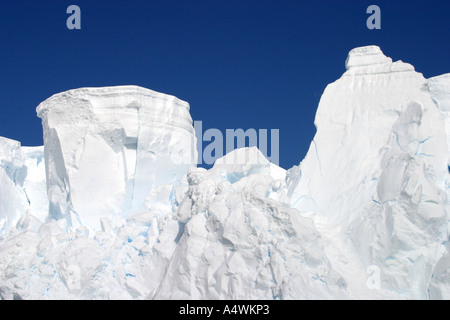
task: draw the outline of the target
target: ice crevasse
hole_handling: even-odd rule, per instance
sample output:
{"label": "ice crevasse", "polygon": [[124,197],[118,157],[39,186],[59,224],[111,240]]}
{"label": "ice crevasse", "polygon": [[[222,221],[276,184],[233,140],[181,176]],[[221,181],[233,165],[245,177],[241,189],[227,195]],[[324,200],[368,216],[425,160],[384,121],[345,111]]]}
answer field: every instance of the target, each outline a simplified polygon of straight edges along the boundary
{"label": "ice crevasse", "polygon": [[210,170],[196,167],[196,139],[188,104],[178,98],[135,86],[76,89],[54,95],[39,105],[37,112],[43,123],[44,147],[23,147],[16,141],[0,137],[0,297],[4,299],[373,299],[450,299],[449,207],[450,123],[450,78],[449,74],[426,79],[409,64],[386,57],[377,45],[351,49],[345,64],[346,70],[340,79],[327,86],[320,101],[315,120],[317,131],[306,157],[295,167],[285,170],[268,161],[257,148],[238,149],[217,160]]}

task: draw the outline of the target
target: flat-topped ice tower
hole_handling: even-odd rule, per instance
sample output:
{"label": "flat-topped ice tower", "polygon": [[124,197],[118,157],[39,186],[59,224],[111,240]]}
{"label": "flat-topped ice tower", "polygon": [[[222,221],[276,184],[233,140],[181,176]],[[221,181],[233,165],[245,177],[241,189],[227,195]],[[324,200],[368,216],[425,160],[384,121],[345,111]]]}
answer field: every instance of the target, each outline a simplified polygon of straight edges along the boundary
{"label": "flat-topped ice tower", "polygon": [[54,95],[39,105],[36,110],[43,124],[47,190],[50,204],[49,217],[57,219],[66,218],[70,225],[84,224],[97,229],[100,225],[100,218],[109,217],[115,220],[119,217],[124,217],[141,208],[146,196],[154,189],[162,185],[174,183],[186,173],[188,169],[196,163],[196,140],[189,109],[189,104],[175,97],[136,86],[117,86],[119,87],[85,88],[72,90]]}

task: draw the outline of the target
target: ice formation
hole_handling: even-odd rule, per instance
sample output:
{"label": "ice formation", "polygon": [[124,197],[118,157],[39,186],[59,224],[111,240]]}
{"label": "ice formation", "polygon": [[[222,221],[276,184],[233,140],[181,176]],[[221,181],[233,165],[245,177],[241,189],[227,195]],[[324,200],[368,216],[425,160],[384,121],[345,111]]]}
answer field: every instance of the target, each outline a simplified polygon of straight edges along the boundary
{"label": "ice formation", "polygon": [[50,217],[55,219],[66,218],[69,226],[84,225],[99,229],[101,217],[108,217],[114,220],[127,217],[130,213],[141,208],[147,195],[151,190],[163,185],[176,183],[196,161],[195,147],[195,135],[187,103],[173,97],[135,86],[122,86],[113,88],[89,88],[73,90],[52,96],[38,106],[37,111],[43,122],[48,194],[50,205]]}
{"label": "ice formation", "polygon": [[343,76],[327,87],[320,101],[315,120],[317,131],[306,156],[298,166],[285,170],[269,162],[256,147],[238,149],[217,160],[210,170],[196,167],[196,140],[187,103],[173,97],[135,86],[78,89],[58,94],[41,103],[37,110],[44,128],[44,148],[26,148],[9,139],[0,138],[0,297],[6,299],[450,299],[449,203],[450,129],[450,74],[426,79],[409,64],[387,58],[377,46],[367,46],[350,51]]}
{"label": "ice formation", "polygon": [[[427,298],[429,281],[447,238],[446,188],[448,152],[444,116],[434,102],[442,99],[446,90],[428,90],[428,81],[410,65],[400,61],[394,62],[385,56],[377,46],[352,49],[346,63],[347,70],[341,78],[327,87],[321,99],[316,116],[317,131],[308,153],[300,166],[302,177],[291,190],[291,206],[301,211],[311,211],[323,226],[322,234],[327,236],[333,248],[328,256],[336,270],[346,278],[360,276],[362,282],[367,276],[367,269],[373,266],[380,268],[382,289],[406,298]],[[339,252],[345,250],[353,254],[343,259]]]}
{"label": "ice formation", "polygon": [[44,157],[43,147],[22,147],[19,142],[0,137],[0,234],[15,227],[16,223],[21,219],[38,219],[43,221],[47,215],[48,211],[48,202],[46,194],[46,187]]}

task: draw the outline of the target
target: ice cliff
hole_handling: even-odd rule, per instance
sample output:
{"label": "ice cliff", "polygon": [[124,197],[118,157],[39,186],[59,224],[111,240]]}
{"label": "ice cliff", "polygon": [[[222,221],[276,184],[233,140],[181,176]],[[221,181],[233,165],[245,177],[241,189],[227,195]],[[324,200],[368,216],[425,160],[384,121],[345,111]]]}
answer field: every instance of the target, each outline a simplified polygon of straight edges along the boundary
{"label": "ice cliff", "polygon": [[188,104],[174,97],[135,86],[77,89],[55,95],[40,104],[36,110],[43,123],[44,147],[27,148],[10,139],[0,138],[0,296],[5,299],[407,299],[450,299],[449,207],[450,123],[450,75],[426,79],[409,64],[387,58],[377,46],[369,46],[350,50],[342,77],[327,87],[320,101],[315,120],[317,131],[306,156],[298,166],[285,170],[269,162],[257,148],[238,149],[217,160],[210,170],[196,168],[196,139]]}
{"label": "ice cliff", "polygon": [[99,228],[101,217],[107,217],[112,219],[125,218],[132,212],[141,208],[145,199],[153,189],[166,184],[172,184],[179,180],[196,161],[195,146],[195,135],[187,103],[171,96],[134,86],[124,86],[112,88],[88,88],[70,91],[55,95],[38,105],[37,112],[43,123],[44,135],[47,189],[50,205],[49,217],[56,219],[66,218],[69,226],[84,225],[95,228]]}

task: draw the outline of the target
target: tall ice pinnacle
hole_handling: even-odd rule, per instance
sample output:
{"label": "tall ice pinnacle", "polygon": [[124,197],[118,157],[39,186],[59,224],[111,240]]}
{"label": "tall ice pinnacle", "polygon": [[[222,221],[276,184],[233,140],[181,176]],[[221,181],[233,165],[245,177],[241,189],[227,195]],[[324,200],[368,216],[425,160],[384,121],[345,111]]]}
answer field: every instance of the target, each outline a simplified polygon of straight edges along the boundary
{"label": "tall ice pinnacle", "polygon": [[[383,287],[404,293],[407,297],[421,298],[427,295],[426,283],[431,275],[431,268],[436,262],[441,245],[447,238],[446,186],[448,154],[444,116],[435,103],[440,100],[444,110],[445,90],[438,89],[444,84],[444,79],[430,83],[409,64],[386,57],[377,45],[350,50],[346,63],[346,71],[340,79],[327,86],[321,98],[315,120],[317,131],[306,157],[300,164],[300,178],[292,178],[291,195],[291,206],[316,218],[320,224],[329,227],[327,234],[332,235],[339,230],[346,236],[331,240],[340,250],[352,243],[361,260],[362,270],[352,269],[352,265],[339,265],[339,260],[334,261],[339,272],[355,275],[361,272],[361,280],[367,277],[366,268],[378,267]],[[403,257],[413,257],[408,267],[400,270]],[[418,274],[413,270],[427,270]],[[402,233],[394,231],[401,229]]]}
{"label": "tall ice pinnacle", "polygon": [[38,105],[37,112],[43,123],[48,198],[50,205],[49,216],[56,219],[67,218],[68,223],[74,225],[81,223],[99,229],[101,217],[115,218],[128,216],[132,212],[139,210],[152,190],[162,185],[174,183],[186,173],[188,169],[196,163],[196,140],[188,103],[174,97],[136,86],[120,86],[114,87],[75,89],[55,95]]}

